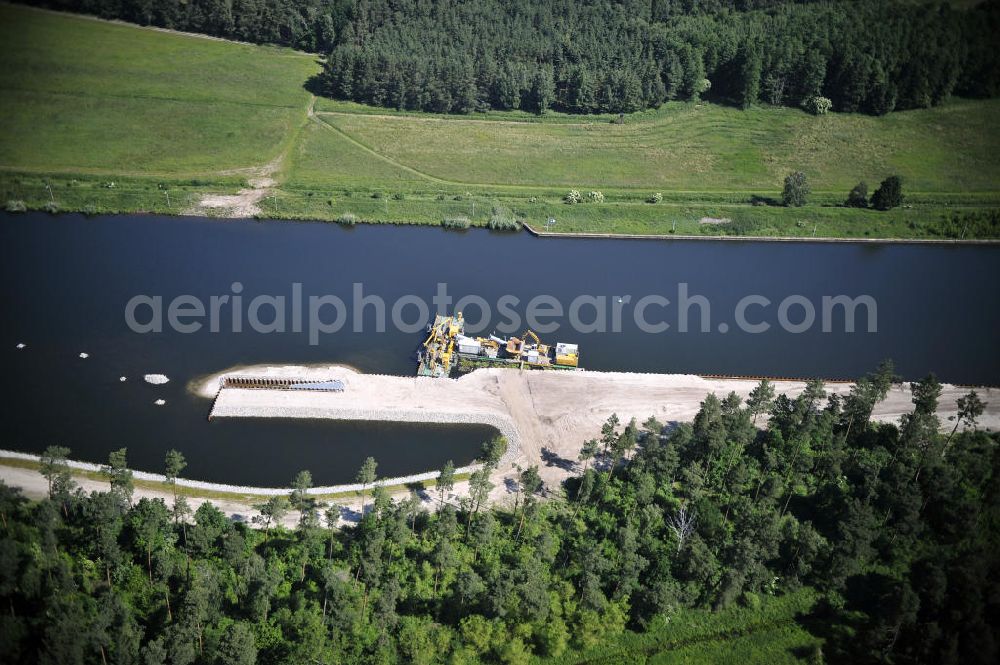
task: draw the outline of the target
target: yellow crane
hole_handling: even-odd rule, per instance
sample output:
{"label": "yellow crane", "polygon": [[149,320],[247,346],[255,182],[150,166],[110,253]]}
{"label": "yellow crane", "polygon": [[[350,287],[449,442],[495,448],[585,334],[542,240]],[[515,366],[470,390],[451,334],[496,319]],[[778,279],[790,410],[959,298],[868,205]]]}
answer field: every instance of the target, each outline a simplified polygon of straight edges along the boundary
{"label": "yellow crane", "polygon": [[461,312],[458,312],[455,317],[449,317],[437,315],[433,324],[429,327],[428,335],[423,344],[423,352],[418,370],[418,375],[446,376],[450,373],[456,339],[463,333],[464,321]]}

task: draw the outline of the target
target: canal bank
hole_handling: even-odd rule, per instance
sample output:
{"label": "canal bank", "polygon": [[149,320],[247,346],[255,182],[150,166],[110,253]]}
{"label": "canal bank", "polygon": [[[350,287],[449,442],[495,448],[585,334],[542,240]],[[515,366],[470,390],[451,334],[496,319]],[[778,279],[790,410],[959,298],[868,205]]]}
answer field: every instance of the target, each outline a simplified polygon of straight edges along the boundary
{"label": "canal bank", "polygon": [[521,223],[531,236],[538,238],[561,238],[627,240],[724,241],[751,242],[808,243],[898,244],[966,245],[1000,245],[1000,238],[940,238],[844,237],[822,236],[761,236],[739,235],[701,235],[669,233],[665,234],[636,234],[560,231],[556,232],[539,230],[527,222]]}
{"label": "canal bank", "polygon": [[[607,372],[557,372],[480,369],[454,380],[363,374],[341,367],[274,366],[237,367],[226,371],[241,376],[327,378],[334,375],[345,384],[343,392],[299,392],[280,389],[223,389],[215,402],[215,417],[222,419],[328,419],[332,421],[409,418],[435,422],[472,422],[492,424],[514,442],[490,480],[494,485],[489,500],[501,504],[513,501],[518,469],[537,465],[547,490],[557,492],[561,481],[579,471],[577,460],[584,441],[596,437],[606,419],[615,413],[625,425],[632,416],[640,422],[652,415],[668,426],[693,419],[706,395],[712,392],[721,398],[733,391],[744,399],[758,382],[684,375]],[[178,483],[195,506],[208,499],[230,515],[243,520],[256,513],[253,506],[264,497],[289,493],[288,488],[240,486],[180,479]],[[37,469],[37,456],[0,451],[0,480],[23,488],[29,496],[44,496],[48,485]],[[433,509],[438,498],[433,486],[436,470],[404,477],[383,479],[379,483],[392,488],[393,497],[401,500],[413,490],[426,508]],[[354,483],[312,488],[309,492],[340,506],[344,520],[356,520],[363,501],[361,484]],[[913,409],[908,384],[894,385],[887,397],[874,408],[873,420],[894,422]],[[983,388],[978,391],[988,407],[978,422],[981,429],[1000,430],[1000,389]],[[162,475],[137,472],[137,497],[161,498],[173,500]],[[969,387],[942,385],[938,415],[947,430],[957,412],[955,402]],[[73,462],[77,480],[86,491],[106,489],[106,482],[96,475],[101,467]],[[204,378],[191,387],[207,413],[225,373]],[[774,381],[777,393],[795,397],[806,387],[803,381]],[[468,482],[463,478],[445,498],[453,504],[469,494]],[[827,384],[827,394],[847,395],[852,384]],[[338,449],[331,445],[328,463],[337,465]],[[296,514],[286,516],[285,524],[294,526]]]}
{"label": "canal bank", "polygon": [[[539,371],[491,368],[479,369],[456,379],[363,374],[341,368],[281,366],[260,366],[235,369],[241,375],[268,377],[336,378],[344,383],[343,393],[217,388],[225,374],[208,377],[195,390],[206,399],[218,391],[212,412],[214,418],[315,418],[335,420],[391,420],[488,424],[498,429],[511,443],[493,482],[511,478],[517,467],[538,466],[547,485],[554,490],[562,480],[574,473],[582,443],[599,435],[601,425],[614,413],[624,424],[634,417],[640,423],[652,415],[665,424],[691,421],[709,392],[723,398],[732,391],[744,400],[759,382],[748,379],[709,378],[693,375],[582,371],[572,372]],[[893,423],[913,408],[909,383],[895,385],[884,400],[875,407],[873,419]],[[1000,390],[983,387],[977,389],[988,408],[979,421],[980,428],[1000,430]],[[956,400],[968,392],[970,387],[944,384],[938,413],[944,427],[957,414]],[[776,392],[793,398],[805,389],[805,381],[775,380]],[[842,382],[826,384],[829,395],[847,396],[853,384]]]}

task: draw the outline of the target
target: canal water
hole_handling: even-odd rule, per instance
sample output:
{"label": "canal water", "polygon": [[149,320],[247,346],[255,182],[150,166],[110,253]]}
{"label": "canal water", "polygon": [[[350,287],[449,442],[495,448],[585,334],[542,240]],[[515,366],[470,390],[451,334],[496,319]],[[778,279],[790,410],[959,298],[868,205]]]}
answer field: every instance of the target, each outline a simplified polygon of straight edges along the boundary
{"label": "canal water", "polygon": [[[390,226],[343,227],[319,223],[233,221],[151,216],[86,217],[0,214],[2,328],[0,332],[3,383],[1,447],[37,453],[52,443],[70,446],[76,459],[101,462],[110,450],[127,445],[133,467],[159,472],[166,449],[179,448],[189,461],[186,477],[239,484],[284,485],[303,467],[321,484],[351,481],[364,457],[373,454],[383,475],[398,475],[471,461],[490,429],[474,427],[245,420],[206,422],[209,403],[186,392],[190,380],[239,364],[343,363],[367,372],[412,375],[422,300],[433,312],[435,296],[480,297],[491,311],[484,332],[555,323],[559,329],[541,335],[543,341],[579,342],[583,367],[600,370],[843,378],[856,377],[890,357],[903,377],[913,380],[933,370],[945,382],[1000,384],[1000,247],[981,246],[539,239],[527,235]],[[161,297],[162,332],[134,332],[126,322],[126,306],[135,296]],[[283,331],[251,331],[249,303],[260,295],[284,300]],[[182,296],[206,307],[199,330],[187,333],[170,329],[168,306]],[[867,302],[855,308],[854,332],[847,332],[843,306],[824,316],[823,297]],[[332,325],[343,301],[343,327],[336,332],[310,331],[310,297],[322,322]],[[218,332],[212,332],[208,315],[212,297],[230,296],[218,306]],[[378,306],[368,302],[356,317],[361,296],[384,301],[386,326],[380,330]],[[143,373],[165,373],[172,381],[161,387],[142,382]],[[650,331],[636,319],[636,303],[646,297],[642,321],[667,330]],[[254,313],[265,324],[275,319],[274,308],[262,304]],[[153,322],[149,302],[135,309],[139,324]],[[392,305],[411,328],[401,331],[392,324]],[[472,324],[481,318],[480,305],[463,308]],[[238,309],[243,331],[234,332],[233,311]],[[570,308],[587,328],[571,327]],[[526,320],[531,299],[536,319]],[[746,326],[769,326],[763,333]]]}

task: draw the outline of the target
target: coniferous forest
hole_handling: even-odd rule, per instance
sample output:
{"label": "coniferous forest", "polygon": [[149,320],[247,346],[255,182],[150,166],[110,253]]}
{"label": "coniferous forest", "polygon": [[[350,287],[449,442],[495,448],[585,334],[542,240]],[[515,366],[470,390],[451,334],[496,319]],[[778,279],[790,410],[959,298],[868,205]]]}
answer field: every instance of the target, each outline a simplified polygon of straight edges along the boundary
{"label": "coniferous forest", "polygon": [[951,95],[990,97],[1000,92],[1000,62],[995,45],[1000,34],[1000,0],[988,0],[969,9],[952,9],[947,3],[882,0],[541,0],[49,0],[31,3],[92,13],[100,16],[254,42],[286,45],[328,56],[324,73],[314,87],[324,95],[392,108],[450,113],[518,109],[539,113],[551,109],[573,113],[630,112],[657,106],[668,100],[708,100],[745,107],[756,104],[803,106],[813,112],[835,111],[877,114],[936,105]]}
{"label": "coniferous forest", "polygon": [[[808,656],[812,662],[995,663],[1000,652],[1000,439],[974,427],[984,404],[974,392],[959,400],[959,420],[945,429],[935,414],[941,386],[932,375],[913,384],[913,411],[894,424],[872,422],[872,409],[894,386],[891,366],[884,364],[840,399],[815,380],[795,399],[776,394],[766,380],[745,400],[707,395],[693,423],[668,426],[650,417],[642,423],[612,417],[583,449],[574,476],[543,500],[537,468],[522,470],[508,507],[486,507],[490,469],[503,452],[502,438],[484,445],[485,470],[472,475],[470,497],[453,506],[446,498],[448,481],[428,491],[438,510],[428,511],[415,497],[394,504],[383,489],[371,490],[366,513],[356,526],[335,527],[341,511],[318,503],[306,492],[311,476],[300,473],[289,496],[275,497],[260,507],[258,530],[231,521],[209,503],[191,513],[183,494],[173,501],[134,499],[125,450],[112,453],[105,471],[110,491],[85,494],[73,486],[62,448],[48,451],[41,469],[50,482],[50,498],[31,503],[0,483],[0,650],[6,663],[173,663],[525,663],[531,654],[551,655],[602,644],[627,629],[638,630],[690,608],[760,607],[762,600],[811,587],[821,596],[809,615],[796,618],[824,643]],[[183,469],[183,457],[173,452],[165,460],[168,479]],[[299,517],[294,531],[277,525],[285,514]],[[377,469],[370,460],[360,474],[369,482]]]}

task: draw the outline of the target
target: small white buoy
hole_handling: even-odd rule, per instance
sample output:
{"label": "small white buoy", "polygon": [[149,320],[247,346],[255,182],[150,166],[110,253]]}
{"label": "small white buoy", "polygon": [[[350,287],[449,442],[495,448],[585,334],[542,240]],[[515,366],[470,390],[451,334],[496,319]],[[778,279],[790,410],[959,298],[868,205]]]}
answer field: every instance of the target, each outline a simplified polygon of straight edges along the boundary
{"label": "small white buoy", "polygon": [[27,345],[24,343],[18,343],[16,346],[17,349],[22,349],[26,348]]}
{"label": "small white buoy", "polygon": [[89,354],[85,352],[81,352],[79,355],[80,358],[85,359],[89,357]]}
{"label": "small white buoy", "polygon": [[158,406],[162,406],[166,404],[166,401],[163,399],[157,399],[154,403]]}
{"label": "small white buoy", "polygon": [[126,382],[128,377],[122,376],[118,378],[120,382]]}
{"label": "small white buoy", "polygon": [[162,374],[146,374],[143,379],[148,383],[155,385],[159,385],[164,384],[169,382],[169,378]]}

